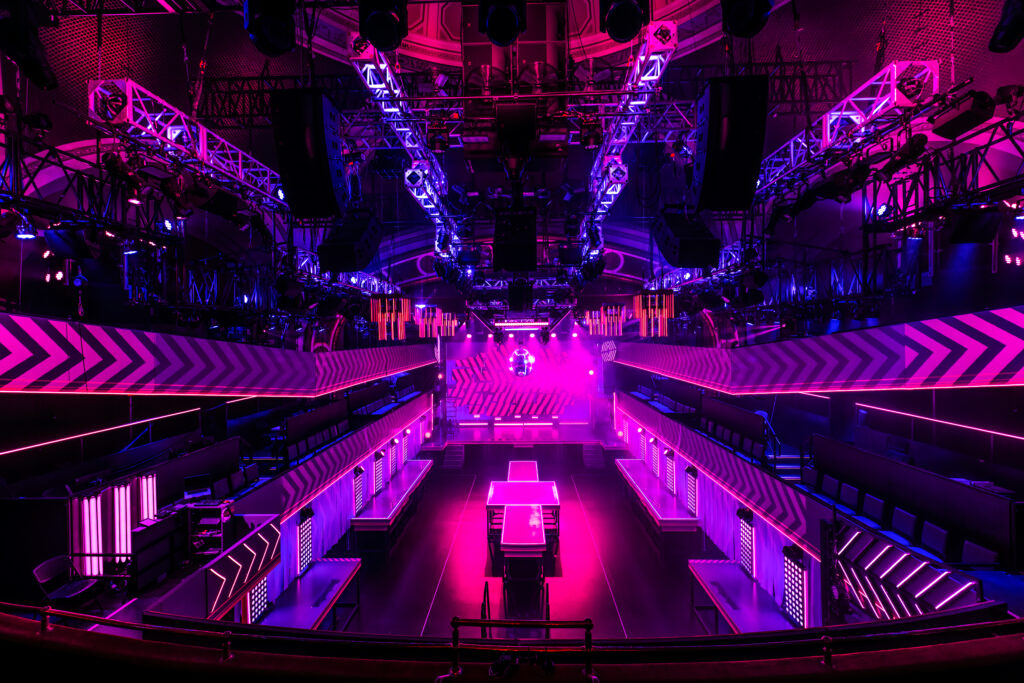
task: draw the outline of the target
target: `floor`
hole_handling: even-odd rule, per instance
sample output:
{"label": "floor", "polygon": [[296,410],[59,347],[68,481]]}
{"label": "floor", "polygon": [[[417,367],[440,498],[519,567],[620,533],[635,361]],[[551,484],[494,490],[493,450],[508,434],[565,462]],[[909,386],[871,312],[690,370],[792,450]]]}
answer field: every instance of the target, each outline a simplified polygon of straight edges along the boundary
{"label": "floor", "polygon": [[[593,619],[595,638],[675,637],[702,633],[690,610],[691,578],[685,563],[691,557],[720,557],[713,545],[704,549],[701,534],[685,534],[670,555],[660,552],[626,495],[615,466],[585,468],[579,445],[555,444],[513,448],[509,444],[467,446],[464,465],[459,471],[434,467],[416,513],[383,565],[361,573],[361,608],[347,630],[358,632],[450,637],[452,617],[479,617],[485,584],[489,584],[492,617],[506,616],[502,603],[500,569],[491,567],[487,552],[485,500],[490,481],[505,478],[509,458],[538,460],[541,479],[556,480],[561,498],[561,532],[559,558],[547,571],[552,620]],[[553,632],[551,637],[580,638],[579,632]],[[541,635],[521,632],[492,635]]]}

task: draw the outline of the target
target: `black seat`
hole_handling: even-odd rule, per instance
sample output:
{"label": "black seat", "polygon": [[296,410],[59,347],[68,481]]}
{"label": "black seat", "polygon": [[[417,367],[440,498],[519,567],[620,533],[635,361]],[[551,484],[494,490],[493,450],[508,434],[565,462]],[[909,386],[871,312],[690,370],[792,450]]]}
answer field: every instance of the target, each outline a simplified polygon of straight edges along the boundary
{"label": "black seat", "polygon": [[102,586],[98,580],[82,577],[75,567],[68,556],[61,555],[48,559],[33,569],[33,574],[49,605],[56,607],[79,607],[91,601],[95,600]]}
{"label": "black seat", "polygon": [[961,562],[966,565],[973,566],[996,566],[999,562],[997,553],[968,540],[964,540],[962,549]]}

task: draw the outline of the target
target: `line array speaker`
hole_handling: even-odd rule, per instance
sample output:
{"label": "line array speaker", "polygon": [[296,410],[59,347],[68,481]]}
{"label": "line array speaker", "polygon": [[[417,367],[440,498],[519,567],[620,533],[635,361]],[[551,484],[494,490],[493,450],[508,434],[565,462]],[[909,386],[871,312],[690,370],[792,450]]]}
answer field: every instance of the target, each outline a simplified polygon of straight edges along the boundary
{"label": "line array speaker", "polygon": [[339,112],[320,89],[291,89],[271,92],[271,108],[275,142],[285,197],[293,215],[299,218],[322,218],[340,215],[346,206],[347,194],[344,156],[339,131]]}
{"label": "line array speaker", "polygon": [[727,210],[746,210],[752,202],[763,154],[767,116],[768,76],[743,76],[710,79],[697,105],[698,138],[694,164],[692,189],[696,197],[698,209]]}

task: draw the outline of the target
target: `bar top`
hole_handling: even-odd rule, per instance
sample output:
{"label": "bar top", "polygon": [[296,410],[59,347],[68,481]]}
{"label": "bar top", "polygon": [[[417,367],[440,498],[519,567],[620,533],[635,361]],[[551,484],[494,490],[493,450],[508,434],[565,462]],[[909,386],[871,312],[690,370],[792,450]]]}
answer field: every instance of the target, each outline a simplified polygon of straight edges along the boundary
{"label": "bar top", "polygon": [[520,461],[514,460],[509,462],[507,480],[510,481],[539,481],[537,461]]}

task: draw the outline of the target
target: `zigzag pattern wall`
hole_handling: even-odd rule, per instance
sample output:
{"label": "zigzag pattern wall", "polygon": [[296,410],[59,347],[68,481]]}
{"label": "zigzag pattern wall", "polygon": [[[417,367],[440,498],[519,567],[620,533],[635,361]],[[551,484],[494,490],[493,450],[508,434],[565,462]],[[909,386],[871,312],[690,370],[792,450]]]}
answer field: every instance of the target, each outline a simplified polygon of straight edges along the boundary
{"label": "zigzag pattern wall", "polygon": [[193,394],[235,396],[314,396],[435,363],[433,347],[427,344],[333,352],[318,354],[26,316],[0,314],[0,392],[84,392],[137,394]]}
{"label": "zigzag pattern wall", "polygon": [[1024,307],[1014,307],[733,349],[694,348],[656,344],[623,343],[617,347],[613,361],[730,394],[966,387],[1024,385]]}

